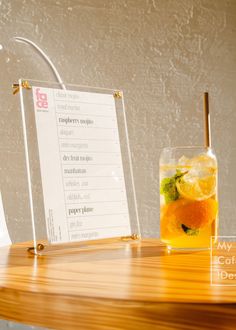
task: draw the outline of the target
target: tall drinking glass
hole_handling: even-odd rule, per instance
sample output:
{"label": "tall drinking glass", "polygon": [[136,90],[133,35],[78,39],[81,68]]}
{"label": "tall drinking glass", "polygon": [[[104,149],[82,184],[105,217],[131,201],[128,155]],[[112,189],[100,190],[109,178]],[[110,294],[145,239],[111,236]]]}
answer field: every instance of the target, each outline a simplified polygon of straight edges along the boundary
{"label": "tall drinking glass", "polygon": [[160,212],[161,240],[166,244],[169,249],[205,249],[210,248],[212,235],[217,237],[218,225],[218,210],[217,187],[217,161],[212,149],[203,147],[179,147],[173,148],[169,147],[162,150],[160,161]]}

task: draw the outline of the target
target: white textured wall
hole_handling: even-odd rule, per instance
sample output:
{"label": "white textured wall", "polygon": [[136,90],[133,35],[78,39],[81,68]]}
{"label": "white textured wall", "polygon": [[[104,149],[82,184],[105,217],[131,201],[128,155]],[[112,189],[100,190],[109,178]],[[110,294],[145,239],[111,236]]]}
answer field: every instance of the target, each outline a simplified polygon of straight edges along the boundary
{"label": "white textured wall", "polygon": [[212,120],[213,144],[218,155],[220,170],[220,209],[221,234],[236,234],[236,108],[236,0],[230,0],[85,0],[0,0],[0,44],[4,47],[0,51],[0,124],[1,128],[0,149],[0,185],[3,195],[8,221],[20,227],[29,216],[27,205],[26,180],[24,160],[21,121],[19,110],[19,98],[11,96],[11,83],[21,77],[45,80],[55,79],[42,60],[30,47],[13,42],[11,38],[17,35],[29,38],[40,45],[52,59],[66,82],[103,87],[115,87],[124,90],[125,96],[129,129],[142,230],[145,236],[155,236],[159,234],[158,163],[160,148],[169,145],[198,145],[203,143],[202,94],[206,89],[210,92]]}

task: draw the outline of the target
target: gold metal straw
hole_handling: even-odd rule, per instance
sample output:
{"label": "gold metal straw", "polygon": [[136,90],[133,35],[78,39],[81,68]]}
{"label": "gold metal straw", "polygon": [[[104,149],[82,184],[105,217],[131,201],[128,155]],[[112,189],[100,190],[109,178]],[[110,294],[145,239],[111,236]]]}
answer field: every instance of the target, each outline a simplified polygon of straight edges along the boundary
{"label": "gold metal straw", "polygon": [[208,92],[204,92],[204,113],[205,131],[205,146],[207,147],[211,147],[211,138],[210,121],[209,104],[209,97]]}

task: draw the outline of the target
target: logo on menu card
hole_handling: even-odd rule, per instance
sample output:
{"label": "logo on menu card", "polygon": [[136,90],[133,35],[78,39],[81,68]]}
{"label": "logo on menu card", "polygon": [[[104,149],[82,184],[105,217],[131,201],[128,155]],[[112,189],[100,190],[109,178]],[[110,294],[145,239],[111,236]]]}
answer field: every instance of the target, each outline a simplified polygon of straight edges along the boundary
{"label": "logo on menu card", "polygon": [[37,108],[42,109],[48,109],[48,96],[47,94],[40,91],[40,88],[36,88],[36,93],[35,91],[36,97],[36,104]]}

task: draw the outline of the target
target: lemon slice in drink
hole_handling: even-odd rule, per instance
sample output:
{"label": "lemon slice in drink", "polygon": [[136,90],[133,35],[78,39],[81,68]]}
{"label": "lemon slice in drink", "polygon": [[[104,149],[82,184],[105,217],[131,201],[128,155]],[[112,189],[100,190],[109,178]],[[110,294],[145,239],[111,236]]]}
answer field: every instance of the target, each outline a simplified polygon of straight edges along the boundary
{"label": "lemon slice in drink", "polygon": [[193,200],[197,200],[199,201],[207,199],[214,195],[216,190],[216,176],[214,175],[210,175],[205,177],[201,177],[193,176],[187,174],[187,175],[183,176],[181,179],[176,182],[176,186],[178,191],[181,196],[187,199]]}

